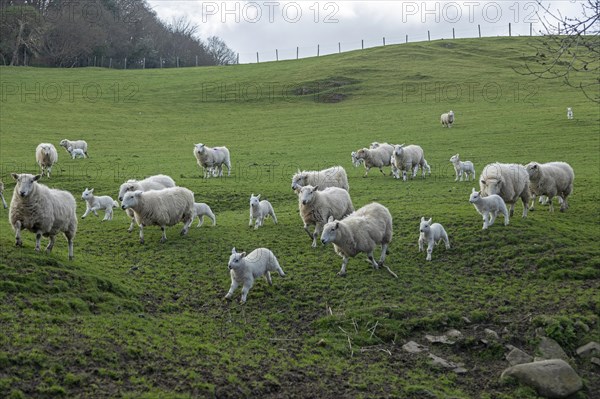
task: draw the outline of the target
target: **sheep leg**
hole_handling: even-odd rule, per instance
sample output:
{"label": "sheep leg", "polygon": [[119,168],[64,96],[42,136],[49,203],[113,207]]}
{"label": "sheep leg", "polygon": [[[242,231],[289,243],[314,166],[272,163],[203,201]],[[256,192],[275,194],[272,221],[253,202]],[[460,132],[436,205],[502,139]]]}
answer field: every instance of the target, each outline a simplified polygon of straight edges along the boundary
{"label": "sheep leg", "polygon": [[386,176],[385,172],[383,171],[382,167],[379,167],[380,172],[384,175],[382,176]]}
{"label": "sheep leg", "polygon": [[131,221],[130,226],[127,231],[129,232],[127,233],[131,233],[133,230],[135,226],[135,218],[132,218]]}
{"label": "sheep leg", "polygon": [[509,215],[507,210],[505,209],[503,210],[504,220],[504,224],[505,226],[509,224]]}
{"label": "sheep leg", "polygon": [[111,210],[110,208],[105,210],[105,215],[103,219],[101,220],[104,221],[111,220],[112,218],[112,208]]}
{"label": "sheep leg", "polygon": [[443,237],[442,237],[445,243],[445,245],[446,249],[450,249],[450,245],[448,236],[446,232],[444,231]]}
{"label": "sheep leg", "polygon": [[554,212],[553,201],[553,197],[549,195],[548,198],[549,207],[549,211],[552,213]]}
{"label": "sheep leg", "polygon": [[73,234],[69,232],[64,232],[66,239],[67,237],[68,245],[68,252],[69,260],[73,260],[73,242],[74,234]]}
{"label": "sheep leg", "polygon": [[312,248],[316,248],[317,246],[317,241],[322,232],[323,225],[322,225],[319,223],[317,223],[315,227],[315,228],[314,232],[312,236],[313,240],[312,244]]}
{"label": "sheep leg", "polygon": [[424,248],[423,243],[424,245],[425,239],[424,234],[422,233],[420,233],[420,236],[418,241],[419,251],[420,252],[422,252]]}
{"label": "sheep leg", "polygon": [[46,253],[49,254],[50,254],[52,250],[55,243],[55,236],[53,235],[49,237],[49,243],[46,248]]}
{"label": "sheep leg", "polygon": [[139,231],[140,243],[143,244],[144,244],[144,234],[143,230],[144,226],[143,223],[139,225]]}
{"label": "sheep leg", "polygon": [[488,226],[492,226],[494,223],[498,212],[495,210],[490,212],[490,219],[488,225]]}
{"label": "sheep leg", "polygon": [[404,170],[402,171],[403,181],[407,181],[407,175],[406,170]]}
{"label": "sheep leg", "polygon": [[232,278],[232,280],[230,288],[228,292],[225,296],[224,299],[230,299],[233,295],[234,292],[237,288],[239,284],[238,283],[235,279]]}
{"label": "sheep leg", "polygon": [[373,251],[367,253],[368,261],[373,267],[374,269],[378,269],[379,267],[378,263],[374,260],[373,253]]}
{"label": "sheep leg", "polygon": [[230,176],[231,170],[231,165],[232,164],[228,163],[226,165],[228,169],[228,176]]}
{"label": "sheep leg", "polygon": [[240,304],[244,304],[246,302],[247,296],[248,293],[252,285],[252,283],[245,283],[242,288],[242,296],[241,294]]}
{"label": "sheep leg", "polygon": [[432,259],[432,252],[435,244],[434,240],[431,240],[428,242],[426,262],[427,261],[431,261]]}
{"label": "sheep leg", "polygon": [[418,165],[416,165],[411,169],[413,169],[412,178],[415,178],[417,174],[418,170]]}
{"label": "sheep leg", "polygon": [[[536,195],[534,194],[532,194],[529,208],[530,211],[534,211],[535,210],[534,208]],[[541,201],[541,196],[540,198],[540,203]]]}
{"label": "sheep leg", "polygon": [[249,227],[252,227],[253,223],[253,219],[252,210],[250,210],[249,225]]}
{"label": "sheep leg", "polygon": [[365,179],[368,175],[368,173],[370,169],[370,167],[367,167],[365,164],[365,170],[366,168],[365,174],[363,176]]}
{"label": "sheep leg", "polygon": [[14,228],[15,230],[15,246],[22,247],[21,232],[21,225],[22,227],[21,221],[17,221],[15,224]]}
{"label": "sheep leg", "polygon": [[0,193],[0,198],[1,198],[4,209],[8,208],[8,206],[2,193]]}
{"label": "sheep leg", "polygon": [[339,276],[345,276],[346,274],[346,267],[349,260],[349,258],[345,256],[344,255],[342,265],[340,271],[336,274]]}
{"label": "sheep leg", "polygon": [[383,245],[382,243],[382,250],[378,264],[378,266],[384,266],[384,264],[387,252],[388,244],[384,243]]}
{"label": "sheep leg", "polygon": [[198,221],[199,221],[196,227],[201,227],[203,225],[203,221],[204,217],[205,216],[202,215],[198,216]]}
{"label": "sheep leg", "polygon": [[40,243],[42,235],[40,232],[37,232],[36,235],[36,240],[35,251],[38,252],[40,251]]}
{"label": "sheep leg", "polygon": [[274,224],[277,224],[278,223],[277,218],[273,209],[271,209],[270,212],[271,217],[273,218]]}
{"label": "sheep leg", "polygon": [[515,203],[511,204],[509,211],[509,214],[511,218],[514,214],[514,210],[515,204],[513,204]]}
{"label": "sheep leg", "polygon": [[560,205],[560,211],[563,212],[564,212],[569,208],[567,200],[567,195],[562,194],[564,195],[558,197]]}
{"label": "sheep leg", "polygon": [[305,222],[304,227],[304,229],[308,235],[311,240],[315,240],[314,239],[313,232],[312,234],[308,228],[308,226]]}
{"label": "sheep leg", "polygon": [[270,286],[272,286],[272,281],[271,276],[269,271],[266,271],[265,276],[267,281]]}
{"label": "sheep leg", "polygon": [[166,232],[166,228],[165,226],[161,226],[161,230],[162,234],[160,241],[162,243],[163,243],[167,241]]}
{"label": "sheep leg", "polygon": [[[521,199],[523,204],[523,211],[522,218],[527,218],[528,206],[529,194],[527,193],[521,195]],[[515,205],[513,202],[513,205],[511,207],[511,215],[510,215],[512,218],[512,209],[513,209]]]}
{"label": "sheep leg", "polygon": [[483,227],[482,229],[484,230],[488,228],[488,222],[489,214],[488,212],[484,212],[483,214],[483,218],[484,224],[483,222]]}

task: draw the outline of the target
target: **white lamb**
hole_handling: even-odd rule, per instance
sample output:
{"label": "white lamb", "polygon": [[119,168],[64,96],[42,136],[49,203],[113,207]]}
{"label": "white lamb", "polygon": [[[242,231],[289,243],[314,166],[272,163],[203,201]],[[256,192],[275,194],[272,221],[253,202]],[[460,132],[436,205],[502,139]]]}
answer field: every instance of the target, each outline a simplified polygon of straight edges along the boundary
{"label": "white lamb", "polygon": [[475,180],[475,169],[473,163],[470,161],[460,161],[459,154],[456,154],[451,157],[449,161],[453,164],[456,175],[455,181],[459,181],[463,181],[463,177],[464,175],[467,182],[472,176],[472,180]]}
{"label": "white lamb", "polygon": [[[317,244],[317,240],[324,226],[328,222],[329,216],[337,220],[341,219],[353,212],[354,208],[349,194],[347,191],[337,187],[329,187],[320,192],[318,186],[307,185],[301,188],[299,195],[299,212],[304,224],[304,229],[312,240],[312,247],[316,248]],[[312,234],[307,226],[316,225]]]}
{"label": "white lamb", "polygon": [[451,109],[448,113],[441,114],[440,121],[443,127],[446,127],[451,128],[455,118],[454,117],[454,113]]}
{"label": "white lamb", "polygon": [[208,147],[201,143],[197,143],[194,147],[193,153],[197,160],[198,165],[203,168],[203,177],[208,178],[215,174],[214,173],[213,168],[217,168],[219,177],[223,176],[223,165],[227,166],[228,170],[228,176],[230,176],[231,168],[230,153],[227,147]]}
{"label": "white lamb", "polygon": [[201,227],[203,225],[204,217],[205,216],[206,216],[212,220],[212,225],[215,226],[216,224],[216,218],[210,207],[207,204],[203,203],[195,203],[194,206],[194,218],[198,216],[199,223],[198,221],[197,227]]}
{"label": "white lamb", "polygon": [[318,186],[320,190],[324,190],[329,187],[339,187],[349,192],[349,187],[347,175],[345,169],[341,166],[335,166],[319,171],[298,171],[292,178],[292,189],[297,192],[304,186],[310,185],[313,186]]}
{"label": "white lamb", "polygon": [[[529,175],[530,185],[530,190],[534,195],[547,196],[549,205],[550,212],[554,211],[552,200],[554,196],[558,196],[561,207],[559,211],[564,212],[569,208],[567,197],[573,192],[574,172],[572,168],[569,164],[562,162],[553,162],[542,164],[531,162],[524,167]],[[529,210],[534,210],[534,200],[532,200]]]}
{"label": "white lamb", "polygon": [[[388,246],[392,239],[393,232],[392,217],[388,209],[379,203],[371,203],[359,209],[341,220],[337,221],[330,217],[328,222],[324,227],[321,237],[322,244],[334,243],[335,252],[344,259],[338,275],[342,276],[346,274],[346,266],[350,257],[354,257],[360,252],[366,253],[370,262],[376,270],[383,265],[393,276],[398,277],[384,263]],[[381,245],[381,256],[379,262],[374,261],[373,252],[377,245]]]}
{"label": "white lamb", "polygon": [[242,293],[240,303],[242,304],[246,302],[248,292],[253,285],[256,279],[264,275],[269,285],[272,285],[271,272],[276,272],[283,277],[286,275],[280,266],[278,261],[274,254],[268,248],[258,248],[248,254],[245,252],[237,253],[234,246],[228,264],[228,269],[230,270],[231,284],[229,291],[224,298],[229,300],[238,286],[242,284]]}
{"label": "white lamb", "polygon": [[35,250],[40,252],[40,241],[42,236],[49,237],[50,241],[45,250],[48,254],[52,251],[55,241],[55,237],[59,232],[63,232],[68,242],[68,259],[73,260],[73,242],[77,229],[76,203],[73,195],[66,191],[48,188],[47,186],[37,183],[42,175],[20,174],[13,173],[12,177],[16,180],[16,186],[13,193],[9,213],[9,220],[16,234],[16,246],[22,246],[21,229],[27,229],[36,234],[36,243]]}
{"label": "white lamb", "polygon": [[361,165],[364,161],[364,159],[360,159],[357,157],[357,153],[356,151],[352,151],[351,154],[352,163],[354,167],[357,167]]}
{"label": "white lamb", "polygon": [[509,214],[504,201],[499,195],[494,194],[484,197],[482,196],[481,192],[477,192],[474,187],[468,201],[473,204],[478,213],[480,213],[483,217],[483,230],[487,229],[490,226],[492,226],[497,216],[498,212],[501,212],[504,216],[504,225],[509,225]]}
{"label": "white lamb", "polygon": [[428,167],[425,162],[423,149],[417,145],[411,145],[405,146],[403,144],[394,146],[394,150],[392,156],[392,173],[396,179],[400,179],[400,171],[402,171],[402,177],[403,181],[407,181],[407,171],[412,171],[412,178],[416,177],[417,172],[420,166],[421,167],[422,173],[422,177],[425,177],[425,174]]}
{"label": "white lamb", "polygon": [[193,192],[186,188],[180,187],[172,187],[158,190],[126,192],[121,205],[122,209],[133,209],[136,221],[140,228],[140,243],[144,244],[144,235],[143,230],[145,226],[157,225],[161,227],[162,233],[161,243],[166,242],[166,226],[172,226],[183,220],[184,226],[180,235],[186,235],[193,221],[194,209],[194,196]]}
{"label": "white lamb", "polygon": [[271,216],[275,224],[277,224],[277,219],[273,208],[270,202],[266,200],[260,201],[260,194],[256,196],[253,194],[251,194],[250,201],[250,213],[249,226],[251,227],[253,223],[253,219],[255,219],[255,223],[254,230],[263,225],[263,222],[266,217]]}
{"label": "white lamb", "polygon": [[568,107],[567,110],[567,119],[573,119],[573,112],[571,107]]}
{"label": "white lamb", "polygon": [[102,221],[112,220],[113,214],[113,209],[119,206],[117,202],[113,200],[110,196],[96,196],[93,194],[94,188],[90,189],[86,188],[82,194],[82,199],[86,201],[86,209],[85,213],[80,217],[83,219],[87,216],[92,212],[93,212],[95,216],[98,216],[97,211],[102,210],[106,213]]}
{"label": "white lamb", "polygon": [[523,204],[523,218],[527,218],[528,204],[530,195],[529,176],[526,170],[522,165],[494,163],[495,164],[489,164],[485,167],[480,176],[480,189],[482,197],[494,194],[500,195],[506,204],[510,204],[510,216],[513,217],[515,204],[520,198]]}
{"label": "white lamb", "polygon": [[41,175],[43,175],[46,170],[47,177],[50,178],[51,169],[54,164],[58,162],[58,154],[53,144],[47,143],[40,143],[36,149],[36,160],[38,164],[41,169]]}
{"label": "white lamb", "polygon": [[367,177],[369,170],[373,167],[377,167],[385,177],[385,173],[381,167],[390,166],[392,153],[394,152],[394,146],[386,143],[383,143],[372,149],[363,148],[356,151],[356,158],[363,161],[365,166],[365,175],[362,177]]}
{"label": "white lamb", "polygon": [[0,181],[0,196],[4,209],[8,208],[8,206],[3,195],[4,187],[4,185],[2,181]]}
{"label": "white lamb", "polygon": [[442,225],[438,223],[432,223],[432,217],[428,221],[422,216],[419,231],[420,229],[420,234],[418,242],[419,248],[419,252],[422,252],[424,243],[428,243],[426,260],[431,262],[432,256],[431,256],[434,246],[439,244],[442,240],[445,242],[446,249],[450,249],[450,245],[447,233]]}
{"label": "white lamb", "polygon": [[74,149],[73,147],[69,147],[67,150],[70,154],[72,157],[72,159],[75,159],[77,157],[82,158],[86,158],[86,156],[83,150],[79,148]]}
{"label": "white lamb", "polygon": [[64,148],[70,153],[69,148],[70,146],[74,149],[78,149],[82,150],[86,157],[89,157],[88,150],[88,146],[87,142],[83,140],[79,140],[71,141],[67,139],[64,139],[60,141],[59,145]]}

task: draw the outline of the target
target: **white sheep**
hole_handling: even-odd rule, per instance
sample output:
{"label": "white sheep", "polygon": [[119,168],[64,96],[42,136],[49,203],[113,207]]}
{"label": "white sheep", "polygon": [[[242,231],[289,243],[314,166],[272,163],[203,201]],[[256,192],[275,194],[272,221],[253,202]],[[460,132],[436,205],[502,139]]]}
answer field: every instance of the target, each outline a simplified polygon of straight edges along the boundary
{"label": "white sheep", "polygon": [[417,145],[407,145],[402,144],[400,145],[395,145],[392,155],[392,173],[396,179],[400,179],[400,171],[402,171],[402,178],[405,182],[407,179],[407,171],[412,171],[412,178],[416,177],[417,172],[420,166],[421,167],[422,173],[422,177],[425,177],[425,174],[428,167],[425,162],[423,149]]}
{"label": "white sheep", "polygon": [[567,119],[573,119],[573,112],[571,107],[568,107],[567,110]]}
{"label": "white sheep", "polygon": [[449,161],[453,164],[456,176],[455,181],[459,181],[463,181],[463,176],[465,176],[465,180],[469,182],[470,178],[471,176],[474,181],[475,179],[475,169],[473,163],[470,161],[464,161],[464,162],[460,160],[459,154],[456,154],[451,157]]}
{"label": "white sheep", "polygon": [[203,177],[208,178],[215,173],[213,169],[215,167],[218,171],[218,177],[223,176],[223,165],[227,166],[228,170],[228,176],[230,176],[231,170],[230,152],[227,147],[207,147],[205,144],[199,143],[194,145],[193,153],[197,160],[198,165],[203,168]]}
{"label": "white sheep", "polygon": [[497,216],[498,212],[502,213],[504,217],[504,224],[509,225],[509,214],[504,201],[501,196],[494,194],[483,197],[481,192],[477,192],[474,187],[468,201],[473,204],[478,213],[482,214],[483,220],[483,230],[487,229],[490,226],[492,226]]}
{"label": "white sheep", "polygon": [[8,206],[3,195],[4,189],[4,185],[2,181],[0,181],[0,196],[4,209],[8,208]]}
{"label": "white sheep", "polygon": [[[334,243],[335,252],[344,259],[338,275],[342,276],[346,274],[346,267],[350,257],[354,257],[359,253],[366,253],[370,262],[376,270],[383,265],[393,276],[398,277],[384,263],[388,246],[392,239],[393,232],[392,217],[388,209],[379,203],[371,203],[357,210],[341,220],[335,220],[332,216],[324,227],[321,237],[322,244]],[[381,245],[381,256],[379,262],[374,261],[373,252],[377,245]]]}
{"label": "white sheep", "polygon": [[440,118],[440,121],[443,127],[446,127],[451,128],[455,118],[454,117],[454,113],[451,109],[448,113],[443,113]]}
{"label": "white sheep", "polygon": [[377,167],[385,177],[385,173],[381,167],[390,166],[391,162],[391,157],[395,147],[387,143],[383,143],[374,148],[363,148],[356,151],[356,159],[364,161],[365,171],[365,175],[362,177],[367,177],[369,170],[373,167]]}
{"label": "white sheep", "polygon": [[422,170],[424,174],[425,172],[429,175],[431,175],[431,168],[427,161],[423,158],[423,161]]}
{"label": "white sheep", "polygon": [[73,242],[77,229],[76,203],[73,195],[66,191],[50,188],[37,182],[42,175],[20,174],[12,173],[12,177],[16,180],[16,184],[11,201],[9,213],[9,220],[15,232],[16,246],[22,246],[21,229],[27,229],[36,234],[36,243],[35,250],[40,252],[40,241],[42,236],[49,237],[50,241],[45,250],[49,255],[55,243],[55,238],[58,233],[63,232],[68,242],[68,259],[73,260]]}
{"label": "white sheep", "polygon": [[450,249],[450,245],[447,233],[442,225],[438,223],[432,223],[432,217],[428,221],[422,216],[419,229],[420,233],[418,242],[419,248],[419,252],[423,251],[424,242],[428,244],[426,261],[431,261],[432,257],[432,253],[434,246],[439,244],[442,240],[445,242],[446,249]]}
{"label": "white sheep", "polygon": [[250,213],[249,226],[251,227],[253,223],[253,219],[255,219],[255,223],[254,230],[263,225],[263,222],[266,217],[271,216],[275,224],[277,224],[277,218],[275,214],[274,210],[270,202],[266,200],[260,200],[260,194],[256,196],[252,192],[250,199]]}
{"label": "white sheep", "polygon": [[345,169],[341,166],[335,166],[318,171],[301,171],[298,169],[297,173],[292,178],[292,182],[291,187],[294,191],[299,192],[300,188],[307,185],[318,186],[320,190],[324,190],[329,187],[339,187],[349,192],[349,187],[347,175]]}
{"label": "white sheep", "polygon": [[144,244],[144,235],[143,230],[145,226],[157,225],[161,227],[162,233],[161,243],[166,242],[166,226],[172,226],[183,220],[184,226],[180,235],[186,235],[193,221],[194,209],[194,193],[188,189],[183,187],[172,187],[159,190],[139,191],[127,192],[124,197],[121,205],[122,209],[133,209],[136,221],[140,228],[140,243]]}
{"label": "white sheep", "polygon": [[510,204],[510,216],[513,217],[515,204],[520,198],[523,204],[523,218],[527,218],[528,204],[530,195],[529,176],[523,165],[513,164],[509,164],[493,163],[486,166],[483,170],[480,176],[480,187],[481,195],[484,196],[495,194],[500,195],[506,204]]}
{"label": "white sheep", "polygon": [[75,159],[77,157],[82,158],[86,158],[86,156],[83,150],[79,148],[74,149],[73,147],[69,147],[67,150],[72,157],[72,159]]}
{"label": "white sheep", "polygon": [[352,151],[351,154],[351,158],[353,166],[356,167],[360,166],[364,161],[364,159],[360,159],[357,157],[357,153],[356,151]]}
{"label": "white sheep", "polygon": [[247,298],[247,294],[257,278],[264,276],[269,284],[272,285],[271,272],[276,272],[284,278],[285,274],[273,252],[266,248],[258,248],[248,254],[245,252],[237,253],[235,247],[232,250],[230,258],[228,262],[228,269],[230,270],[231,284],[229,291],[224,298],[229,300],[238,286],[242,284],[242,293],[240,303],[245,303]]}
{"label": "white sheep", "polygon": [[[559,211],[563,212],[568,209],[568,197],[573,191],[574,171],[569,164],[562,162],[553,162],[542,164],[531,162],[524,167],[529,175],[530,189],[534,195],[547,196],[550,212],[554,211],[552,200],[554,196],[558,196],[561,207]],[[529,210],[534,210],[534,200],[532,200]]]}
{"label": "white sheep", "polygon": [[[337,187],[329,187],[320,192],[318,186],[307,185],[301,188],[299,195],[299,212],[304,224],[304,229],[312,240],[312,247],[316,248],[318,238],[324,225],[328,222],[329,217],[336,219],[341,219],[354,211],[354,208],[349,194],[347,191]],[[307,226],[316,225],[312,234]]]}
{"label": "white sheep", "polygon": [[204,220],[204,216],[206,216],[212,220],[212,225],[215,226],[216,224],[216,218],[210,207],[205,203],[194,203],[194,217],[192,218],[198,217],[199,223],[198,221],[197,227],[201,227]]}
{"label": "white sheep", "polygon": [[36,160],[38,164],[41,169],[41,175],[43,175],[45,170],[49,179],[52,167],[52,166],[58,162],[58,154],[53,144],[47,143],[40,143],[36,149]]}
{"label": "white sheep", "polygon": [[59,145],[64,148],[70,153],[69,148],[70,146],[74,149],[78,149],[82,150],[86,157],[89,157],[88,150],[88,145],[86,141],[82,140],[77,140],[73,141],[66,139],[64,139],[60,141]]}
{"label": "white sheep", "polygon": [[98,216],[97,211],[102,210],[106,213],[102,221],[112,220],[113,214],[113,209],[119,206],[117,202],[113,200],[110,196],[97,196],[93,195],[94,189],[90,189],[86,188],[82,194],[82,199],[86,201],[86,212],[80,217],[83,219],[87,216],[92,212],[93,212],[95,216]]}

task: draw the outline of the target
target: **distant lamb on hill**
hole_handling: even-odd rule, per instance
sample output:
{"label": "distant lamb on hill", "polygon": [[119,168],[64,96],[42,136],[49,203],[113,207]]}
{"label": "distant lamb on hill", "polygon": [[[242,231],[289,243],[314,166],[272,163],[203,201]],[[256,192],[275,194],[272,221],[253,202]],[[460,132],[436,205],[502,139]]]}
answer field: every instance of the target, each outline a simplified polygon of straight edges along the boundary
{"label": "distant lamb on hill", "polygon": [[443,113],[440,118],[440,121],[442,125],[442,127],[446,127],[451,128],[453,124],[455,119],[454,113],[451,109],[448,113]]}
{"label": "distant lamb on hill", "polygon": [[36,149],[36,160],[41,170],[41,176],[46,172],[47,177],[50,178],[52,166],[58,162],[58,154],[55,147],[50,143],[40,143]]}

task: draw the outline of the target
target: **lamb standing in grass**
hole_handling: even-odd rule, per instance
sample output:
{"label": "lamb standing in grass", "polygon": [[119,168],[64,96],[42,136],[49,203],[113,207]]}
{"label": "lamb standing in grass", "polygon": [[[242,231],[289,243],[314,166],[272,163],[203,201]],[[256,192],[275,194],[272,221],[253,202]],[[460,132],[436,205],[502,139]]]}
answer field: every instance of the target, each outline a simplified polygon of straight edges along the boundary
{"label": "lamb standing in grass", "polygon": [[112,220],[113,214],[113,209],[119,206],[117,202],[113,200],[110,196],[97,196],[93,195],[94,189],[90,189],[86,188],[82,194],[82,199],[86,201],[86,210],[81,218],[83,219],[90,214],[89,213],[93,212],[95,216],[98,216],[97,211],[102,210],[106,213],[102,221]]}
{"label": "lamb standing in grass", "polygon": [[79,148],[74,149],[73,147],[70,147],[67,149],[70,154],[72,157],[72,159],[74,159],[78,157],[81,158],[86,158],[86,156],[83,150]]}
{"label": "lamb standing in grass", "polygon": [[273,208],[270,202],[266,200],[260,201],[260,194],[256,196],[253,194],[251,194],[250,203],[250,214],[249,225],[251,228],[254,218],[255,222],[254,230],[263,225],[264,219],[270,215],[272,218],[275,224],[277,224],[277,219]]}
{"label": "lamb standing in grass", "polygon": [[417,145],[411,145],[405,146],[403,144],[394,146],[394,150],[392,154],[392,172],[396,180],[400,178],[399,172],[402,171],[402,177],[405,182],[407,179],[407,171],[412,171],[412,178],[416,177],[417,172],[419,167],[421,167],[422,173],[422,177],[425,177],[426,169],[423,149]]}
{"label": "lamb standing in grass", "polygon": [[432,217],[428,221],[422,216],[420,226],[420,236],[418,242],[419,248],[419,252],[423,252],[423,245],[426,241],[428,245],[427,250],[427,255],[426,260],[431,262],[432,256],[431,256],[434,246],[438,244],[443,240],[445,243],[446,249],[449,249],[450,247],[448,236],[444,228],[441,224],[437,223],[432,223]]}
{"label": "lamb standing in grass", "polygon": [[52,250],[55,242],[55,237],[59,232],[63,232],[68,242],[68,259],[73,260],[73,242],[77,229],[76,203],[74,198],[69,192],[50,188],[37,182],[42,175],[20,174],[13,173],[12,177],[16,180],[16,186],[13,193],[9,214],[9,220],[15,232],[16,246],[22,246],[21,229],[27,229],[36,234],[36,243],[35,250],[40,252],[40,241],[42,236],[49,237],[50,241],[45,251],[49,254]]}
{"label": "lamb standing in grass", "polygon": [[441,114],[440,121],[443,127],[446,127],[451,128],[453,123],[454,123],[454,113],[451,109],[448,113]]}
{"label": "lamb standing in grass", "polygon": [[86,157],[89,157],[88,150],[88,146],[87,142],[83,140],[79,140],[71,141],[67,139],[64,139],[60,141],[59,145],[64,148],[70,153],[69,148],[70,147],[74,149],[78,149],[82,150]]}
{"label": "lamb standing in grass", "polygon": [[223,165],[227,166],[228,170],[228,176],[230,176],[231,168],[230,153],[227,147],[208,147],[201,143],[199,143],[194,145],[193,153],[197,160],[198,165],[203,168],[203,177],[208,178],[214,175],[213,167],[217,169],[219,177],[223,176]]}
{"label": "lamb standing in grass", "polygon": [[212,225],[215,226],[216,224],[216,218],[210,207],[206,204],[204,203],[195,203],[194,206],[194,217],[192,218],[198,217],[199,222],[198,223],[197,227],[201,227],[203,223],[204,219],[204,216],[206,216],[212,220]]}
{"label": "lamb standing in grass", "polygon": [[516,164],[508,164],[494,163],[486,166],[482,172],[480,178],[480,189],[482,197],[494,194],[500,195],[506,204],[510,204],[510,216],[513,217],[515,204],[520,198],[523,204],[523,218],[527,218],[528,204],[530,195],[529,176],[526,170],[522,165]]}
{"label": "lamb standing in grass", "polygon": [[373,167],[377,167],[385,177],[385,173],[381,167],[390,166],[392,153],[394,152],[394,146],[386,143],[383,143],[372,149],[363,148],[356,151],[356,159],[364,161],[365,169],[365,175],[362,177],[367,177],[369,170]]}
{"label": "lamb standing in grass", "polygon": [[360,166],[364,161],[363,159],[359,159],[357,156],[357,152],[356,151],[352,151],[351,154],[351,158],[353,166],[356,167]]}
{"label": "lamb standing in grass", "polygon": [[478,213],[480,213],[483,217],[483,230],[486,230],[490,226],[492,226],[497,216],[498,212],[501,212],[504,216],[504,224],[509,225],[509,214],[503,199],[498,195],[495,194],[484,197],[473,188],[470,197],[469,202],[473,204]]}
{"label": "lamb standing in grass", "polygon": [[36,149],[36,160],[38,164],[41,169],[41,175],[43,175],[46,170],[47,177],[50,178],[51,169],[54,164],[58,162],[58,155],[56,149],[53,144],[47,143],[40,143]]}
{"label": "lamb standing in grass", "polygon": [[[531,162],[525,168],[529,176],[531,191],[534,195],[547,196],[550,212],[554,211],[552,200],[554,196],[558,196],[561,207],[559,211],[563,212],[569,208],[567,198],[571,194],[573,189],[574,173],[573,169],[569,164],[562,162],[553,162],[542,164]],[[534,210],[534,200],[532,200],[529,210]]]}
{"label": "lamb standing in grass", "polygon": [[465,179],[467,182],[471,176],[473,181],[475,179],[475,169],[473,163],[470,161],[460,161],[459,154],[456,154],[451,157],[449,161],[453,164],[455,170],[456,176],[455,181],[459,181],[457,180],[463,181],[463,176],[466,176]]}
{"label": "lamb standing in grass", "polygon": [[336,166],[318,171],[298,171],[292,178],[292,184],[291,186],[293,190],[298,192],[303,186],[311,185],[312,186],[318,186],[320,190],[324,190],[329,187],[338,187],[347,191],[349,191],[349,187],[347,175],[345,169],[341,166]]}
{"label": "lamb standing in grass", "polygon": [[0,181],[0,196],[4,209],[8,208],[8,206],[3,195],[4,189],[4,185],[2,181]]}

